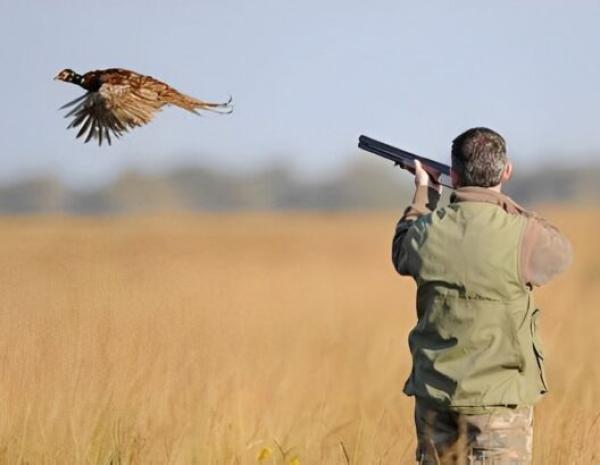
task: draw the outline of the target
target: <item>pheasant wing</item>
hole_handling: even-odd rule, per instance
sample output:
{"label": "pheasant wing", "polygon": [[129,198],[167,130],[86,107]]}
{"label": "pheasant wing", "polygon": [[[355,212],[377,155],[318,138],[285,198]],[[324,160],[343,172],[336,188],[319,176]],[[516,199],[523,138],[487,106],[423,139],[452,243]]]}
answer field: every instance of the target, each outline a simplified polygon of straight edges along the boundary
{"label": "pheasant wing", "polygon": [[[127,128],[110,109],[105,98],[99,92],[88,92],[81,101],[65,115],[66,119],[72,117],[72,121],[67,128],[80,128],[76,137],[79,138],[85,135],[85,143],[89,142],[92,138],[97,139],[100,146],[105,138],[109,145],[112,143],[111,136],[120,137],[123,133],[127,131]],[[75,105],[78,101],[76,100],[65,106]]]}
{"label": "pheasant wing", "polygon": [[63,108],[75,105],[66,115],[67,118],[72,117],[72,121],[67,128],[80,128],[76,138],[84,136],[86,143],[95,138],[100,146],[105,139],[110,146],[112,141],[110,136],[119,137],[130,129],[149,123],[160,108],[153,91],[134,87],[127,83],[112,84],[104,82],[96,92],[89,92],[83,96],[63,106]]}
{"label": "pheasant wing", "polygon": [[154,89],[143,86],[136,85],[137,81],[131,81],[125,84],[114,84],[106,83],[101,86],[99,92],[105,100],[107,106],[119,121],[129,128],[133,128],[147,124],[152,120],[155,114],[161,107],[164,103],[160,101],[158,94]]}

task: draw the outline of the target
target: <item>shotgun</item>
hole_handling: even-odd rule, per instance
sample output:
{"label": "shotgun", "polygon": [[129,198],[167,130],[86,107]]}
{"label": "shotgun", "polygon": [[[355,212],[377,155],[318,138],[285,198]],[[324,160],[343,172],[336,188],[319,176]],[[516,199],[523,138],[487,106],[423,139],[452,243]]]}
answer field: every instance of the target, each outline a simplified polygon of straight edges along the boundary
{"label": "shotgun", "polygon": [[395,165],[414,173],[414,160],[419,160],[432,179],[435,174],[439,173],[440,176],[437,182],[446,187],[453,189],[449,166],[433,160],[414,154],[363,135],[359,136],[359,148],[393,161]]}

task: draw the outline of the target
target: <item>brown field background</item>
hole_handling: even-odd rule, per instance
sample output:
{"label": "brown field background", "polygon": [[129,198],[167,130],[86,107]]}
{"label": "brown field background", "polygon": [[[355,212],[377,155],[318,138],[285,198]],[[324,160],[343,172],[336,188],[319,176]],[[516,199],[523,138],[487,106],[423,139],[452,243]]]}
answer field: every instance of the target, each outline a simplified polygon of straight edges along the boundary
{"label": "brown field background", "polygon": [[[399,212],[374,214],[281,214],[181,215],[111,219],[76,219],[63,217],[9,218],[0,220],[0,464],[265,464],[412,464],[414,451],[412,401],[400,392],[410,367],[406,338],[414,322],[414,284],[396,275],[390,261],[390,241]],[[600,226],[600,211],[563,208],[540,209],[571,237],[577,258],[569,272],[536,294],[543,312],[542,323],[551,393],[536,409],[535,464],[600,464],[600,243],[593,234]]]}

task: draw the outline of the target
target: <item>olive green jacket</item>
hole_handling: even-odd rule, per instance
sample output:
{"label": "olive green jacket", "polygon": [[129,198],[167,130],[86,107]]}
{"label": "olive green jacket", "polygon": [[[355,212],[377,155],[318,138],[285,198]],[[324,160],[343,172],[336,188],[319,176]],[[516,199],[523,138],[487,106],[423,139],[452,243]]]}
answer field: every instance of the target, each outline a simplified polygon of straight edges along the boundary
{"label": "olive green jacket", "polygon": [[414,367],[404,389],[405,393],[466,413],[479,413],[501,406],[532,405],[548,390],[543,364],[543,352],[537,331],[537,322],[540,312],[534,304],[532,292],[533,285],[541,285],[566,268],[571,260],[571,246],[558,230],[536,215],[525,211],[503,194],[483,188],[468,187],[456,190],[448,206],[435,209],[438,197],[434,191],[421,188],[417,191],[413,205],[408,208],[397,227],[392,250],[394,265],[400,274],[413,276],[417,285],[417,324],[408,337]]}

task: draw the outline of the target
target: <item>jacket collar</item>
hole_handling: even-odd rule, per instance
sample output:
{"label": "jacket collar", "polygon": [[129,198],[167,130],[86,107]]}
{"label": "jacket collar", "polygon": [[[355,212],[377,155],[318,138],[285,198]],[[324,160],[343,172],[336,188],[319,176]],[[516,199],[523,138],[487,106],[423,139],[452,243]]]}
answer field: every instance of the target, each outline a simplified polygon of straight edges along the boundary
{"label": "jacket collar", "polygon": [[484,187],[468,186],[456,189],[451,196],[450,200],[452,203],[463,202],[481,202],[490,203],[499,206],[508,213],[521,214],[526,211],[505,194]]}

